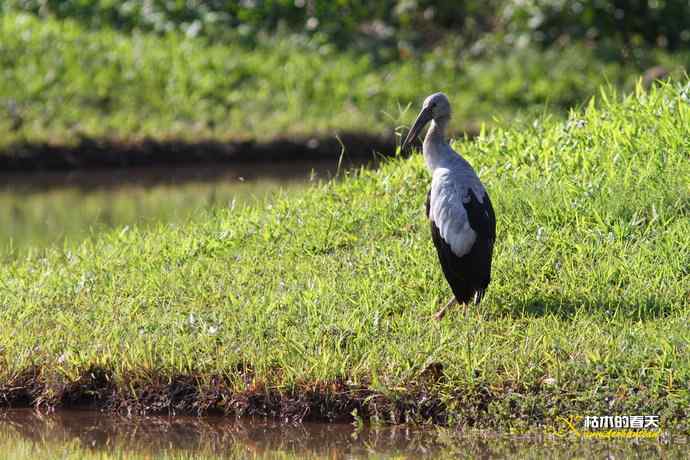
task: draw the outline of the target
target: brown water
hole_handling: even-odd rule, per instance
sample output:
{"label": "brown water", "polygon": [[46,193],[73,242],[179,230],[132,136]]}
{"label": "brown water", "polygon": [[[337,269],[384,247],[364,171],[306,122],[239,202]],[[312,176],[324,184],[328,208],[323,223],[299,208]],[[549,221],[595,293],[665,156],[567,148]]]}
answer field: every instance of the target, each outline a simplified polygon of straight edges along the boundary
{"label": "brown water", "polygon": [[334,459],[365,458],[562,458],[686,458],[687,437],[669,435],[660,440],[648,441],[621,440],[611,441],[596,441],[568,438],[558,438],[537,434],[513,436],[482,432],[462,433],[444,429],[404,426],[382,427],[310,423],[293,425],[274,420],[215,417],[142,417],[128,418],[83,411],[63,411],[45,416],[25,409],[21,410],[0,410],[0,458],[56,458],[81,458],[330,458]]}

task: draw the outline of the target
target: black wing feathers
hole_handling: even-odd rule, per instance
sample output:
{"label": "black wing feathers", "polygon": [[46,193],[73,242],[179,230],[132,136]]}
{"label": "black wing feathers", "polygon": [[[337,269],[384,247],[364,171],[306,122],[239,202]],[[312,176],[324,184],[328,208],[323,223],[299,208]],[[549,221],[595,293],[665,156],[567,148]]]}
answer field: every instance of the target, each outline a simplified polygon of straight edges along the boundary
{"label": "black wing feathers", "polygon": [[[455,255],[448,244],[441,236],[438,228],[433,220],[430,221],[432,236],[443,272],[455,296],[459,303],[466,303],[475,298],[479,303],[490,281],[491,262],[495,237],[495,215],[487,193],[484,197],[483,203],[479,201],[473,191],[469,188],[468,193],[470,198],[469,202],[463,204],[467,213],[470,226],[477,234],[477,238],[469,253],[461,257]],[[426,211],[428,218],[430,207],[430,191],[427,196]]]}

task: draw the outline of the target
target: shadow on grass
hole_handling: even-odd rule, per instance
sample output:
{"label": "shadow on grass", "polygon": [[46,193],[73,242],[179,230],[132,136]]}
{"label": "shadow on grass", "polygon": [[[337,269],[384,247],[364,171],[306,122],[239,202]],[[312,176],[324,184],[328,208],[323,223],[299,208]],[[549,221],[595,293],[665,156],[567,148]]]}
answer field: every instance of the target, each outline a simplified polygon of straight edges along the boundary
{"label": "shadow on grass", "polygon": [[501,313],[505,313],[514,318],[552,316],[562,319],[570,319],[578,314],[583,314],[614,318],[627,318],[640,321],[653,320],[669,316],[673,311],[668,302],[659,297],[650,295],[642,298],[635,302],[629,302],[625,299],[602,299],[578,298],[551,296],[537,296],[512,303],[509,308],[502,308]]}

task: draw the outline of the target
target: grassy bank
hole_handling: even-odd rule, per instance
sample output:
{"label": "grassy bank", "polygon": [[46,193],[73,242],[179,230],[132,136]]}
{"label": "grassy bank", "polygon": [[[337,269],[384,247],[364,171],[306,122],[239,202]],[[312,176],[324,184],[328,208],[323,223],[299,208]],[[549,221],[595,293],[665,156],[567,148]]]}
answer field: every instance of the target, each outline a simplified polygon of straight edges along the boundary
{"label": "grassy bank", "polygon": [[592,96],[600,85],[607,83],[629,91],[646,67],[661,63],[678,74],[690,63],[688,55],[668,55],[653,51],[642,51],[625,63],[609,61],[581,44],[543,50],[513,46],[502,50],[464,48],[450,44],[396,61],[377,64],[368,54],[341,51],[328,44],[298,36],[262,37],[252,48],[231,40],[218,44],[176,32],[164,34],[89,29],[71,19],[60,20],[7,11],[0,19],[0,62],[3,76],[0,80],[0,147],[5,149],[12,144],[45,142],[71,144],[85,138],[136,140],[146,137],[182,140],[256,138],[264,140],[278,136],[355,131],[383,133],[410,121],[414,114],[406,106],[439,89],[448,93],[455,106],[455,132],[476,128],[481,122],[534,116],[547,110],[560,113]]}
{"label": "grassy bank", "polygon": [[429,178],[420,157],[391,160],[376,172],[364,171],[348,180],[316,186],[302,196],[279,199],[268,206],[216,211],[186,224],[143,230],[136,227],[105,233],[71,251],[52,250],[44,255],[0,265],[0,401],[44,405],[92,402],[116,409],[271,414],[289,418],[359,416],[395,421],[422,420],[463,425],[520,428],[554,423],[555,416],[594,414],[659,414],[663,424],[687,431],[690,402],[688,345],[690,233],[688,178],[690,174],[690,104],[686,90],[669,86],[660,91],[626,98],[621,104],[606,96],[563,122],[546,120],[522,128],[491,131],[456,147],[473,163],[488,186],[499,222],[493,281],[484,303],[464,316],[457,310],[441,323],[429,319],[449,294],[436,260],[422,209]]}

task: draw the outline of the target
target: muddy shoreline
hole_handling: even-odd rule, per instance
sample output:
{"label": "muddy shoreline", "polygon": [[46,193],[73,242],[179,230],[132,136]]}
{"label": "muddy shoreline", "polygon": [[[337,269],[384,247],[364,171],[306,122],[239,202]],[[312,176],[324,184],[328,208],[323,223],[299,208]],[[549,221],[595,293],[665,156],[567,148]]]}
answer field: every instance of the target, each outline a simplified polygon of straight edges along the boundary
{"label": "muddy shoreline", "polygon": [[[272,388],[256,380],[250,368],[238,371],[246,385],[238,390],[227,377],[216,375],[150,375],[145,381],[135,376],[117,378],[109,369],[93,367],[70,383],[55,375],[49,376],[38,368],[28,369],[11,380],[0,383],[0,409],[33,409],[43,414],[65,409],[87,410],[122,416],[147,416],[154,415],[179,416],[264,417],[287,423],[318,422],[334,423],[369,422],[395,425],[407,423],[452,427],[500,430],[511,426],[540,427],[553,425],[557,417],[605,410],[614,394],[602,394],[593,399],[574,398],[569,394],[539,385],[529,386],[515,384],[489,385],[478,383],[469,387],[439,393],[436,386],[443,383],[443,376],[428,370],[406,385],[393,392],[381,392],[373,389],[365,382],[352,384],[342,379],[316,383],[298,383],[288,390]],[[619,412],[652,410],[664,412],[666,429],[672,428],[680,433],[690,433],[685,411],[680,407],[641,408],[632,400],[630,407],[620,406]]]}
{"label": "muddy shoreline", "polygon": [[445,426],[450,420],[448,408],[440,399],[431,396],[424,385],[409,389],[409,393],[393,398],[374,391],[363,385],[349,385],[340,380],[314,385],[303,385],[289,391],[279,391],[255,384],[251,375],[245,376],[246,389],[234,392],[228,379],[218,376],[204,376],[180,375],[164,377],[145,383],[131,381],[118,386],[110,371],[93,367],[73,383],[52,382],[37,369],[30,369],[19,375],[11,382],[0,385],[0,409],[32,408],[40,412],[52,412],[59,409],[91,410],[128,416],[133,415],[204,416],[213,415],[243,417],[270,417],[289,423],[314,422],[352,422],[356,418],[392,423],[423,421]]}
{"label": "muddy shoreline", "polygon": [[[135,376],[118,378],[108,369],[93,367],[70,383],[55,375],[49,376],[38,368],[28,369],[9,381],[0,383],[0,410],[30,408],[44,414],[64,409],[89,410],[124,416],[203,416],[262,417],[278,420],[283,423],[322,422],[350,422],[359,421],[390,424],[410,423],[442,426],[487,429],[502,429],[517,424],[526,427],[543,427],[554,423],[555,417],[604,410],[613,394],[602,394],[596,399],[581,399],[540,385],[528,386],[514,384],[488,385],[479,383],[465,388],[439,393],[437,386],[444,378],[436,372],[425,371],[408,384],[393,392],[381,392],[373,389],[365,382],[352,384],[342,379],[316,383],[299,383],[288,389],[271,388],[257,380],[249,368],[239,372],[245,384],[240,390],[226,377],[215,375],[151,375],[144,380]],[[668,407],[665,416],[666,427],[689,433],[684,409]],[[632,406],[618,408],[623,412],[637,408],[635,402],[631,401]]]}
{"label": "muddy shoreline", "polygon": [[344,147],[344,158],[370,159],[395,155],[396,139],[394,135],[383,136],[357,133],[345,133],[337,137],[330,136],[276,139],[268,142],[245,141],[224,142],[212,140],[189,142],[174,140],[157,140],[149,139],[132,143],[94,139],[83,139],[75,145],[68,146],[45,143],[15,144],[6,149],[0,156],[0,173],[21,173],[45,171],[66,171],[202,164],[278,162],[338,160]]}

